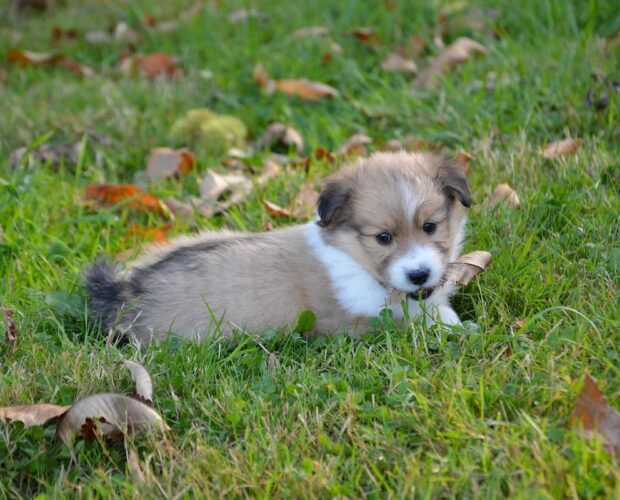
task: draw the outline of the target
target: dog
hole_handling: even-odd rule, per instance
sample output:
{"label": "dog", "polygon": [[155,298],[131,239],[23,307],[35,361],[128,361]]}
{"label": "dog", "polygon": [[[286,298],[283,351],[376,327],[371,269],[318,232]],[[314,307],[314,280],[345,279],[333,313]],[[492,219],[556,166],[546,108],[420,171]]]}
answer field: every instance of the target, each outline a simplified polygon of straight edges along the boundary
{"label": "dog", "polygon": [[[311,334],[361,333],[369,328],[368,321],[387,307],[396,322],[416,314],[426,314],[430,321],[459,325],[459,318],[448,302],[455,286],[441,281],[448,263],[458,258],[464,235],[467,209],[472,205],[470,186],[459,163],[447,157],[428,153],[374,153],[345,167],[328,179],[320,193],[313,222],[262,233],[209,232],[193,237],[182,237],[136,261],[125,276],[118,275],[111,265],[102,261],[96,262],[86,274],[85,285],[92,298],[92,309],[106,327],[132,336],[139,341],[161,339],[171,333],[192,339],[200,339],[207,335],[229,336],[237,329],[259,334],[276,327],[294,326],[302,311],[310,310],[317,317]],[[395,292],[406,299],[396,303],[391,298]]]}

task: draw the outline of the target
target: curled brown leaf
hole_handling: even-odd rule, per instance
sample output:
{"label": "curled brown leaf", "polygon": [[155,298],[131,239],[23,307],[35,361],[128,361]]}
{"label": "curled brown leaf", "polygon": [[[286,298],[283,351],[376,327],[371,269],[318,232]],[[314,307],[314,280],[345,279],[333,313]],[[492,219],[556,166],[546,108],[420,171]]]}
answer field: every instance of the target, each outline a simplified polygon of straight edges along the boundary
{"label": "curled brown leaf", "polygon": [[150,154],[145,172],[146,178],[152,181],[158,181],[170,177],[176,176],[180,173],[186,174],[192,171],[195,165],[195,160],[193,154],[186,149],[175,150],[167,147],[160,147],[153,150]]}
{"label": "curled brown leaf", "polygon": [[105,437],[112,439],[122,438],[126,433],[135,433],[150,428],[161,430],[168,429],[158,412],[138,400],[118,394],[110,393],[103,393],[89,396],[75,403],[63,416],[57,429],[56,435],[59,439],[68,444],[72,443],[76,437],[89,437],[98,433]]}
{"label": "curled brown leaf", "polygon": [[591,437],[597,435],[601,436],[606,448],[610,451],[620,455],[620,413],[608,403],[602,392],[590,374],[586,372],[582,389],[577,398],[571,417],[572,424],[579,427],[586,437]]}
{"label": "curled brown leaf", "polygon": [[132,361],[127,360],[123,362],[129,371],[130,371],[132,379],[135,384],[135,394],[139,400],[150,406],[153,406],[153,393],[151,377],[145,368],[141,365]]}
{"label": "curled brown leaf", "polygon": [[275,145],[281,144],[288,148],[291,147],[298,153],[302,152],[304,148],[304,142],[300,133],[295,129],[282,123],[273,123],[268,126],[265,132],[256,143],[256,148],[261,149],[266,147],[270,148]]}
{"label": "curled brown leaf", "polygon": [[476,251],[460,256],[457,261],[449,263],[447,272],[444,278],[445,282],[451,282],[458,283],[465,286],[477,275],[485,270],[492,260],[491,253],[484,251]]}
{"label": "curled brown leaf", "polygon": [[18,331],[13,315],[13,311],[7,308],[6,307],[3,311],[5,325],[6,327],[6,343],[12,345],[16,342],[18,335]]}
{"label": "curled brown leaf", "polygon": [[25,427],[44,425],[65,413],[71,407],[67,406],[61,406],[50,404],[40,403],[42,404],[25,405],[0,408],[0,419],[7,422],[16,421],[22,422]]}
{"label": "curled brown leaf", "polygon": [[502,202],[515,206],[520,206],[520,201],[518,196],[516,192],[506,183],[502,183],[497,186],[488,201],[488,205],[492,206],[496,205]]}
{"label": "curled brown leaf", "polygon": [[435,58],[428,63],[427,67],[422,70],[414,83],[414,88],[436,88],[439,77],[444,75],[459,65],[466,63],[473,55],[477,54],[486,55],[489,51],[482,44],[466,37],[461,37],[447,47]]}
{"label": "curled brown leaf", "polygon": [[417,66],[413,60],[407,59],[398,53],[394,52],[389,54],[381,63],[381,67],[386,71],[390,71],[399,72],[404,74],[411,75],[416,74],[418,70]]}
{"label": "curled brown leaf", "polygon": [[569,138],[551,143],[544,148],[543,153],[544,158],[551,160],[555,160],[563,156],[569,156],[575,154],[579,148],[583,140],[578,138],[576,139]]}

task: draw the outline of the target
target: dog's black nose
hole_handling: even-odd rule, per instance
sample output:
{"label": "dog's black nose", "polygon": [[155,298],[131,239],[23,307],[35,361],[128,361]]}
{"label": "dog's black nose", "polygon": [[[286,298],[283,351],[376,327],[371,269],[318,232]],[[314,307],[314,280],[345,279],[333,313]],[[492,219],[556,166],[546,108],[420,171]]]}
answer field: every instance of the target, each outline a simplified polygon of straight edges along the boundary
{"label": "dog's black nose", "polygon": [[431,271],[427,268],[420,268],[415,270],[410,271],[407,275],[408,279],[415,285],[423,285],[428,279]]}

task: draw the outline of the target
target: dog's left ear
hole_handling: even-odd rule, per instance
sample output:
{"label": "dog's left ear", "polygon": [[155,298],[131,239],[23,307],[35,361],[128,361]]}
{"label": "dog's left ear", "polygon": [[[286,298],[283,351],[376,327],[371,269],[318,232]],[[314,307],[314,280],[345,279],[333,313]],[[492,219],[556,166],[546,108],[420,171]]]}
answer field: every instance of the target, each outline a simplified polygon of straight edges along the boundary
{"label": "dog's left ear", "polygon": [[448,197],[453,200],[457,200],[463,205],[468,208],[472,206],[473,202],[471,194],[471,189],[462,166],[456,160],[445,157],[440,160],[435,173],[434,181],[440,190]]}
{"label": "dog's left ear", "polygon": [[345,210],[351,197],[351,190],[349,186],[341,180],[335,179],[329,179],[321,191],[317,204],[317,211],[319,219],[317,223],[322,227],[326,227],[335,223],[339,220],[343,218]]}

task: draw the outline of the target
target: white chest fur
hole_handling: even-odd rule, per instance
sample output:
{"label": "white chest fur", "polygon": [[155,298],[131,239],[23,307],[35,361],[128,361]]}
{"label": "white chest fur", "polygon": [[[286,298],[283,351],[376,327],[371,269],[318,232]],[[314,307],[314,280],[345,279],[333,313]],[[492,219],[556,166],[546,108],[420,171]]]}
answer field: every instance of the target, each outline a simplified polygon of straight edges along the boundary
{"label": "white chest fur", "polygon": [[313,222],[307,224],[304,231],[306,240],[318,260],[323,264],[330,278],[332,289],[341,307],[352,315],[372,317],[378,315],[380,311],[386,307],[386,303],[389,293],[387,289],[383,286],[367,271],[344,252],[333,246],[326,244],[321,235],[321,229]]}

